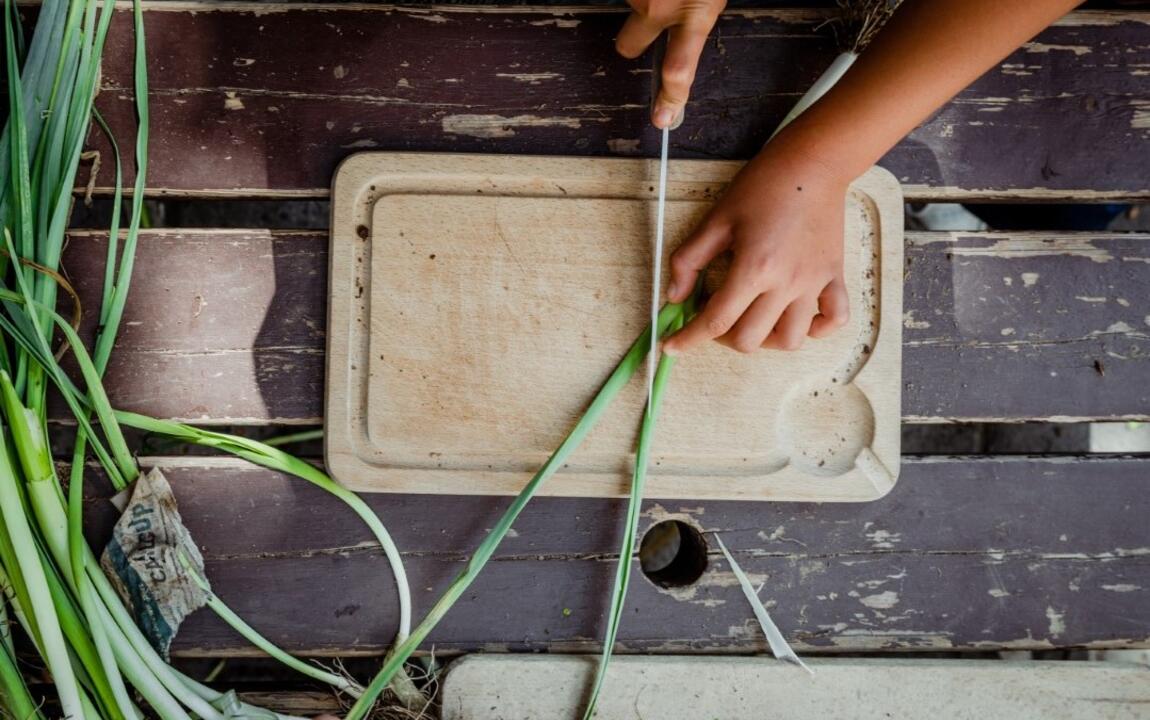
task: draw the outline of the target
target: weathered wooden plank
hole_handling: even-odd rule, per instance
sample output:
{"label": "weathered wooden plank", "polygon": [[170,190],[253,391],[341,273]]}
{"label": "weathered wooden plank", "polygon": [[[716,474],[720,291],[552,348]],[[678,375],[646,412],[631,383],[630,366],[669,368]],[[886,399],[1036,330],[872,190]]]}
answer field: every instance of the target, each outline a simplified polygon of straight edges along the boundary
{"label": "weathered wooden plank", "polygon": [[[903,417],[911,421],[1150,418],[1150,301],[1145,280],[1150,254],[1150,236],[1140,234],[910,233],[906,252]],[[141,244],[124,327],[107,380],[117,405],[155,415],[223,424],[266,423],[320,423],[322,414],[327,238],[322,232],[206,231],[147,231]],[[105,246],[98,237],[76,234],[68,247],[64,264],[89,309],[98,304]]]}
{"label": "weathered wooden plank", "polygon": [[1141,390],[1150,372],[1150,297],[1145,292],[1150,249],[1147,235],[914,233],[908,246],[904,302],[904,415],[920,420],[944,418],[996,421],[1038,416],[1053,420],[1089,419],[1103,407],[1115,417],[1145,417],[1150,394]]}
{"label": "weathered wooden plank", "polygon": [[[628,62],[615,54],[611,43],[623,19],[619,8],[400,8],[373,5],[303,4],[149,3],[147,20],[152,104],[150,187],[153,193],[228,195],[324,195],[338,161],[358,149],[599,155],[655,154],[657,137],[647,124],[650,59]],[[917,198],[1150,198],[1143,166],[1150,151],[1145,68],[1150,66],[1149,12],[1087,11],[1072,15],[1017,52],[959,96],[882,160]],[[671,137],[678,157],[746,158],[759,148],[777,121],[826,66],[835,51],[827,30],[818,31],[827,11],[812,9],[747,9],[728,12],[719,23],[704,56],[685,126]],[[110,42],[100,106],[119,133],[132,131],[131,54],[126,22],[117,23]]]}
{"label": "weathered wooden plank", "polygon": [[[1041,458],[904,458],[903,479],[885,499],[865,504],[707,502],[688,505],[647,500],[640,528],[676,518],[721,535],[754,581],[766,583],[761,595],[784,633],[806,651],[1150,646],[1150,539],[1144,519],[1150,509],[1147,458],[1045,459]],[[210,576],[219,594],[275,641],[301,653],[334,654],[378,653],[392,632],[397,611],[387,562],[370,545],[370,535],[338,501],[305,483],[230,459],[174,458],[143,462],[162,465],[175,488],[185,520],[204,550]],[[614,500],[541,498],[531,504],[484,573],[428,640],[441,652],[485,650],[591,650],[602,630],[625,504]],[[749,608],[728,568],[712,547],[708,567],[696,586],[669,592],[636,575],[619,641],[629,651],[744,651],[765,649]],[[381,515],[405,556],[418,616],[437,598],[508,503],[504,497],[365,495],[365,499]],[[191,617],[177,643],[183,654],[242,654],[250,649],[207,611]],[[93,542],[103,542],[115,517],[102,481],[89,482],[88,529]]]}

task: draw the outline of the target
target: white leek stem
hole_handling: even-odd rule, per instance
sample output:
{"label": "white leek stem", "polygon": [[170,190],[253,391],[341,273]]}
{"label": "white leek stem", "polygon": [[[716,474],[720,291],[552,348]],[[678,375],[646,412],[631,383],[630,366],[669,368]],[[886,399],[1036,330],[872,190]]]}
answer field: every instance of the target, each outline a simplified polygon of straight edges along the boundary
{"label": "white leek stem", "polygon": [[67,644],[55,613],[55,608],[33,534],[24,511],[24,504],[20,495],[14,471],[6,456],[6,452],[0,440],[0,450],[5,456],[0,463],[0,510],[16,553],[20,571],[25,579],[32,608],[26,608],[41,635],[45,659],[56,686],[64,717],[75,720],[82,720],[85,716],[79,685],[69,657]]}
{"label": "white leek stem", "polygon": [[[99,602],[90,583],[82,582],[77,589],[78,600],[82,611],[88,619],[89,632],[108,681],[114,700],[127,720],[139,720],[140,717],[125,684],[123,675],[107,627],[95,618]],[[87,581],[85,576],[82,580]]]}
{"label": "white leek stem", "polygon": [[[91,549],[85,545],[85,569],[89,582],[102,602],[95,605],[97,617],[88,621],[102,623],[109,635],[109,639],[121,667],[127,675],[129,681],[144,693],[146,689],[139,684],[144,683],[155,697],[163,687],[203,720],[223,720],[223,715],[184,686],[143,635],[123,605],[118,595],[104,575]],[[57,495],[46,490],[44,495],[33,495],[33,506],[42,528],[48,549],[62,568],[71,568],[67,537],[67,524],[62,506]],[[188,717],[176,703],[170,702],[160,712],[166,720]],[[128,672],[132,663],[139,663],[134,672]],[[37,483],[29,483],[30,489],[36,489]],[[157,701],[151,697],[147,697],[151,704]]]}
{"label": "white leek stem", "polygon": [[134,620],[124,607],[119,597],[88,550],[89,558],[86,569],[90,580],[103,601],[104,608],[110,613],[112,623],[120,628],[131,649],[169,692],[192,712],[204,720],[223,720],[223,715],[194,693],[190,692],[154,649],[136,625]]}
{"label": "white leek stem", "polygon": [[[158,681],[117,627],[109,612],[101,603],[87,577],[74,575],[71,571],[70,557],[67,551],[67,532],[60,499],[54,483],[36,482],[27,484],[30,503],[38,520],[49,550],[66,573],[65,577],[74,579],[72,585],[88,623],[97,654],[107,674],[113,695],[128,720],[136,720],[139,716],[123,683],[124,676],[136,687],[163,720],[188,720],[188,715]],[[90,555],[84,564],[95,562]]]}
{"label": "white leek stem", "polygon": [[815,103],[838,82],[852,65],[858,57],[857,53],[848,51],[840,54],[822,74],[805,94],[799,100],[774,131],[768,140],[772,139],[786,126]]}

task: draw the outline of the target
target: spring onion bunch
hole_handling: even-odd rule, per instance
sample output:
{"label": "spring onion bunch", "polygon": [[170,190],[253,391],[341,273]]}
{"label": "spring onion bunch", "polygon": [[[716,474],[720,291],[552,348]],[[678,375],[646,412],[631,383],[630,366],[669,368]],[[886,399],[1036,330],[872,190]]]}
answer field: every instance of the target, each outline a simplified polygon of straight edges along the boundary
{"label": "spring onion bunch", "polygon": [[[101,59],[114,10],[112,0],[43,0],[31,39],[26,43],[13,1],[5,0],[4,21],[8,119],[0,138],[0,371],[0,712],[22,720],[45,718],[42,699],[32,693],[20,672],[13,630],[18,625],[50,675],[61,713],[68,719],[136,720],[147,714],[167,720],[222,720],[226,717],[276,718],[276,714],[240,703],[233,693],[219,693],[172,668],[150,644],[110,582],[83,536],[83,487],[90,454],[117,491],[127,489],[140,473],[120,426],[140,427],[183,440],[209,445],[302,478],[338,495],[366,522],[390,559],[400,594],[400,640],[405,639],[411,604],[399,554],[383,525],[363,502],[312,466],[266,444],[114,411],[101,384],[125,306],[142,218],[148,142],[147,76],[142,11],[136,0],[131,15],[135,30],[136,173],[124,228],[123,167],[117,143],[94,107]],[[90,352],[76,331],[80,309],[76,294],[59,270],[81,157],[92,122],[108,134],[116,174],[104,285],[97,332]],[[78,425],[67,487],[58,476],[47,438],[47,402],[49,386],[61,397]],[[353,681],[302,662],[275,647],[210,593],[207,605],[258,647],[308,676],[356,696],[361,690]],[[68,322],[55,310],[60,289],[72,298],[75,322]],[[79,380],[64,372],[59,359],[67,351],[75,358]]]}

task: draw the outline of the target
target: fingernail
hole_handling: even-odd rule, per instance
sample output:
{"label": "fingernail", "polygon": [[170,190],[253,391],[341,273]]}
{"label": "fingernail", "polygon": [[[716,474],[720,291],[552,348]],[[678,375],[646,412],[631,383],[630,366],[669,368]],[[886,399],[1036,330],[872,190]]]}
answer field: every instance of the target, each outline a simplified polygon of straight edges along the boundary
{"label": "fingernail", "polygon": [[673,282],[668,285],[666,292],[667,298],[672,300],[678,296],[678,286]]}
{"label": "fingernail", "polygon": [[654,118],[654,125],[661,129],[669,127],[674,122],[675,118],[674,110],[663,105],[656,110]]}

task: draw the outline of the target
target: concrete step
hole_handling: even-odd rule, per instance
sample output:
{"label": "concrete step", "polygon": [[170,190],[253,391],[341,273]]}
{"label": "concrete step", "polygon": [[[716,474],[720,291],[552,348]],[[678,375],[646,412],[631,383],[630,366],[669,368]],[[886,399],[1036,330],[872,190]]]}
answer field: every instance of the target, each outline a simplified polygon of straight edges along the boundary
{"label": "concrete step", "polygon": [[[1088,662],[908,659],[808,659],[815,676],[765,657],[622,656],[614,658],[602,691],[596,717],[614,720],[718,719],[919,720],[997,720],[1097,720],[1150,718],[1150,668],[1136,664]],[[556,720],[581,717],[583,702],[598,660],[590,656],[520,655],[471,655],[452,663],[443,684],[442,720]]]}

